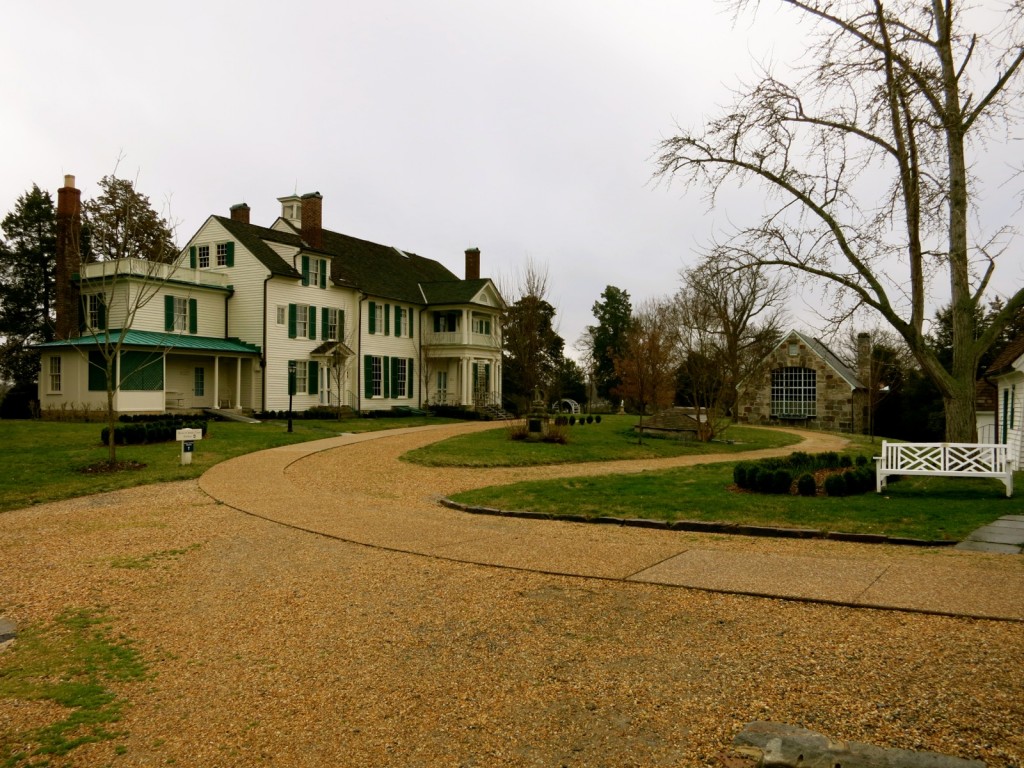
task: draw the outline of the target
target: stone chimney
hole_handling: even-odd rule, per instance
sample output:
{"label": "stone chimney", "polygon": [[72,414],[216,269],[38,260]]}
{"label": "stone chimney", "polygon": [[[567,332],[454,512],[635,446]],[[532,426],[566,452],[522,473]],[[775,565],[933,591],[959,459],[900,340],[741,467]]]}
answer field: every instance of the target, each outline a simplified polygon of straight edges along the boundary
{"label": "stone chimney", "polygon": [[318,192],[304,194],[301,199],[301,225],[300,230],[302,239],[312,248],[320,249],[323,245],[322,214],[322,195]]}
{"label": "stone chimney", "polygon": [[81,192],[75,186],[75,176],[65,174],[64,185],[58,191],[56,218],[55,280],[56,296],[55,312],[56,316],[55,339],[68,339],[79,334],[79,286],[72,280],[72,276],[79,273],[81,265],[80,245],[81,233]]}
{"label": "stone chimney", "polygon": [[871,335],[866,332],[860,332],[857,336],[857,373],[861,381],[866,387],[870,387],[871,383]]}
{"label": "stone chimney", "polygon": [[465,280],[476,280],[480,278],[480,248],[470,248],[465,251]]}
{"label": "stone chimney", "polygon": [[250,207],[245,203],[242,203],[231,206],[230,210],[230,216],[231,220],[246,224],[250,224]]}

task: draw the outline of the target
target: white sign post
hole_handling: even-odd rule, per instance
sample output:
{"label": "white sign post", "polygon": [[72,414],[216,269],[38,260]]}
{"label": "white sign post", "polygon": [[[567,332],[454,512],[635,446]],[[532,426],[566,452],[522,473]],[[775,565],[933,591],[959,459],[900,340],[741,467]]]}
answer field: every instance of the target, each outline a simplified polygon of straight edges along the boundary
{"label": "white sign post", "polygon": [[176,438],[181,444],[181,465],[186,465],[191,464],[194,450],[194,442],[202,439],[202,429],[180,429],[176,431]]}

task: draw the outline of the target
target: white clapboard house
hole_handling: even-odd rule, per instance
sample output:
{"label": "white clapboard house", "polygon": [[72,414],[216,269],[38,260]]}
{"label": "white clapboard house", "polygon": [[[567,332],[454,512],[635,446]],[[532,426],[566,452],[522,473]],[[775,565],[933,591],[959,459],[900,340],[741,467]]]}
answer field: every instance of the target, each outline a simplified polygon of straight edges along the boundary
{"label": "white clapboard house", "polygon": [[57,340],[41,345],[40,408],[106,408],[108,350],[117,342],[115,408],[119,413],[218,408],[276,412],[289,406],[289,376],[294,376],[293,407],[340,406],[359,412],[441,403],[483,409],[501,405],[501,318],[506,305],[493,282],[479,276],[480,252],[476,248],[465,251],[465,277],[461,279],[440,263],[410,252],[323,229],[320,193],[280,197],[281,213],[268,227],[251,224],[247,204],[232,206],[229,216],[210,216],[188,242],[174,263],[165,265],[137,259],[78,264],[79,193],[71,176],[58,193]]}

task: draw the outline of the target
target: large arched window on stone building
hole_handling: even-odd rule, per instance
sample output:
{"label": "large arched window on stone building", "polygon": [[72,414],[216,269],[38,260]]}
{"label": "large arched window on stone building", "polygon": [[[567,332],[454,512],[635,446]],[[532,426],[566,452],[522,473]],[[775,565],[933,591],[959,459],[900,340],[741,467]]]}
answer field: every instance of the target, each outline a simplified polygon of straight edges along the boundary
{"label": "large arched window on stone building", "polygon": [[785,367],[772,370],[771,405],[771,416],[778,418],[804,419],[816,417],[816,370],[804,367]]}

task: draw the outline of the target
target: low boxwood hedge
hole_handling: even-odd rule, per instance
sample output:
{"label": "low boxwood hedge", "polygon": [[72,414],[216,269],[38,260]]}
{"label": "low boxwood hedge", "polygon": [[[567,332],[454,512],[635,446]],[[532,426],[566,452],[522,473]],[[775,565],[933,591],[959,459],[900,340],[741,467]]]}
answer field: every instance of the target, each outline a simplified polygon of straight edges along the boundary
{"label": "low boxwood hedge", "polygon": [[824,486],[825,494],[832,496],[842,496],[867,492],[875,488],[875,472],[872,460],[864,455],[853,457],[832,451],[813,454],[797,451],[786,457],[774,457],[752,462],[740,462],[733,469],[733,480],[740,489],[762,493],[786,494],[793,492],[793,478],[797,477],[796,492],[805,497],[817,494],[814,472],[827,471]]}

